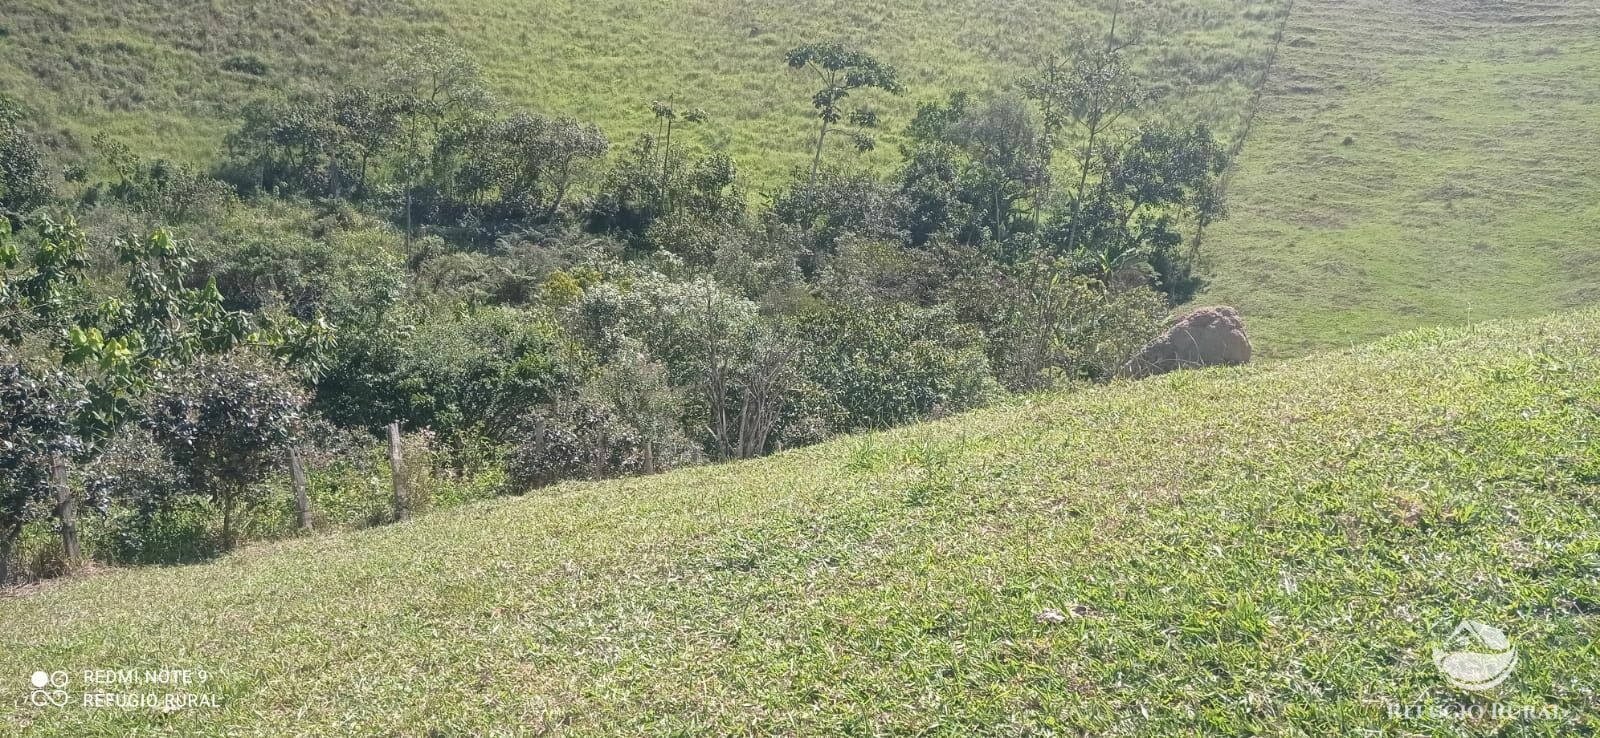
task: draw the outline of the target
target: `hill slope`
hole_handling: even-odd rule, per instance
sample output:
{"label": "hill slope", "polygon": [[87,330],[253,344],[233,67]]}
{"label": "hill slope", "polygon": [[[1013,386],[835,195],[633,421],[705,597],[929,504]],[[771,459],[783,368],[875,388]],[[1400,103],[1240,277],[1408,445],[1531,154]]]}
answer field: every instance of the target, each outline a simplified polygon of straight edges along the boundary
{"label": "hill slope", "polygon": [[[1207,119],[1225,137],[1237,131],[1285,7],[1293,12],[1230,190],[1232,216],[1208,233],[1208,300],[1241,307],[1264,355],[1286,356],[1362,342],[1403,329],[1488,318],[1530,316],[1593,302],[1600,279],[1600,182],[1590,161],[1600,146],[1600,95],[1588,81],[1600,76],[1600,14],[1588,0],[1296,0],[1161,0],[1165,28],[1135,52],[1182,118]],[[200,162],[216,158],[244,103],[258,97],[351,82],[380,83],[385,62],[421,36],[445,36],[468,48],[503,101],[598,122],[618,142],[651,128],[647,102],[660,98],[709,109],[711,122],[688,128],[679,138],[735,156],[756,191],[808,160],[810,81],[783,68],[783,50],[811,39],[847,39],[900,67],[911,89],[899,99],[874,98],[891,133],[863,163],[882,169],[896,161],[895,136],[919,103],[954,89],[1004,88],[1070,35],[1102,31],[1114,0],[1086,4],[1016,0],[892,0],[868,10],[841,0],[751,0],[589,1],[299,0],[198,5],[178,0],[16,0],[0,16],[0,91],[21,98],[63,161],[84,157],[94,132],[107,131],[144,153]]]}
{"label": "hill slope", "polygon": [[[733,154],[757,184],[769,184],[798,165],[807,164],[813,80],[785,69],[784,52],[803,43],[838,39],[857,45],[899,68],[909,91],[901,98],[872,97],[891,133],[899,133],[921,101],[941,99],[952,89],[981,90],[1010,85],[1073,34],[1103,34],[1115,0],[1090,3],[1019,0],[892,0],[867,6],[843,0],[671,0],[643,3],[632,0],[471,0],[306,0],[229,2],[200,5],[182,0],[129,0],[112,4],[74,0],[13,0],[0,17],[0,89],[34,107],[53,144],[63,151],[85,150],[94,132],[109,131],[141,152],[184,160],[214,158],[245,103],[254,97],[355,82],[382,82],[385,63],[421,37],[437,36],[456,41],[481,63],[487,80],[505,102],[598,123],[619,143],[653,127],[648,104],[657,98],[708,110],[711,122],[681,134],[707,148]],[[1282,0],[1178,0],[1159,4],[1171,31],[1152,41],[1146,57],[1163,84],[1179,89],[1181,100],[1226,133],[1239,121],[1275,29]],[[897,158],[892,136],[866,163],[884,166]],[[241,72],[240,60],[261,62],[262,69]]]}
{"label": "hill slope", "polygon": [[1594,163],[1600,140],[1600,56],[1600,8],[1579,0],[1431,0],[1399,3],[1382,0],[1296,0],[1258,116],[1229,191],[1233,215],[1208,234],[1212,286],[1203,300],[1236,304],[1249,318],[1258,347],[1278,356],[1340,346],[1415,327],[1544,313],[1600,300],[1600,176]]}
{"label": "hill slope", "polygon": [[[0,603],[2,725],[40,735],[339,734],[806,735],[1353,733],[1362,728],[1439,735],[1494,731],[1550,735],[1598,729],[1600,664],[1600,311],[1544,319],[1406,334],[1370,347],[1258,369],[1189,373],[1106,387],[801,450],[753,463],[697,468],[653,478],[561,486],[540,496],[458,508],[385,529],[257,547],[205,566],[108,572]],[[1466,616],[1504,627],[1521,653],[1521,665],[1498,690],[1477,697],[1449,689],[1431,664],[1428,648]],[[83,669],[205,669],[208,682],[183,689],[221,702],[171,711],[81,707]],[[1390,706],[1486,704],[1560,711],[1563,719],[1396,717]],[[71,707],[30,707],[25,675],[39,669],[71,673]]]}

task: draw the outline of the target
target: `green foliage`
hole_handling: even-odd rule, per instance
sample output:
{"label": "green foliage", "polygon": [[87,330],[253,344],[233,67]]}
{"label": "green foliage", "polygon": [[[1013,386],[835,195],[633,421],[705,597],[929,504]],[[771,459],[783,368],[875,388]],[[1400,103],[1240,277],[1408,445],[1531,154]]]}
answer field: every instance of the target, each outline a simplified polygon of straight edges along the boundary
{"label": "green foliage", "polygon": [[[1185,223],[1208,224],[1226,215],[1217,184],[1228,160],[1224,150],[1203,125],[1182,131],[1162,126],[1144,126],[1128,141],[1115,144],[1104,143],[1091,163],[1096,179],[1067,222],[1054,224],[1046,236],[1060,252],[1078,258],[1080,271],[1105,283],[1125,278],[1129,268],[1162,267],[1153,284],[1175,303],[1188,301],[1200,284],[1190,272],[1191,255],[1182,248],[1185,239],[1178,229]],[[1073,251],[1072,238],[1081,238],[1081,248]]]}
{"label": "green foliage", "polygon": [[[59,224],[46,218],[33,231],[37,237],[25,263],[9,239],[9,227],[0,230],[0,340],[34,354],[40,370],[25,369],[17,362],[4,384],[15,394],[16,413],[32,413],[29,407],[47,405],[53,414],[47,426],[24,414],[12,418],[7,442],[21,455],[11,464],[34,481],[22,486],[5,485],[9,503],[0,515],[0,567],[11,563],[11,548],[30,516],[26,502],[42,499],[50,488],[42,484],[43,450],[92,459],[130,420],[151,418],[142,412],[142,399],[154,389],[170,393],[172,372],[201,359],[249,343],[294,363],[306,378],[317,375],[329,333],[329,326],[267,316],[259,318],[225,310],[214,282],[199,288],[186,285],[194,266],[187,245],[160,229],[146,237],[119,239],[111,245],[123,277],[121,289],[96,302],[88,292],[91,262],[89,238],[70,220]],[[191,483],[223,505],[225,521],[231,523],[232,504],[245,481],[223,490],[218,471],[199,471],[201,462],[190,462]],[[166,440],[222,464],[243,463],[244,456],[221,458],[217,448],[195,450],[193,433],[168,423]],[[133,514],[147,527],[153,517],[137,511]],[[224,523],[225,541],[231,544],[232,527]],[[235,473],[250,475],[249,466],[239,466]],[[116,548],[129,549],[126,540]]]}
{"label": "green foliage", "polygon": [[930,416],[940,416],[982,405],[995,391],[979,333],[959,324],[948,309],[922,309],[899,303],[861,307],[837,305],[808,312],[799,318],[796,335],[805,336],[811,350],[800,353],[798,372],[826,392],[837,408],[830,419],[833,428],[843,432],[896,426]]}
{"label": "green foliage", "polygon": [[608,406],[581,398],[559,402],[547,409],[541,409],[528,419],[522,441],[510,453],[507,464],[507,479],[513,491],[524,492],[547,486],[566,479],[597,479],[639,471],[643,467],[644,439]]}
{"label": "green foliage", "polygon": [[409,281],[397,233],[368,217],[358,217],[347,223],[279,216],[275,213],[251,211],[230,219],[205,244],[197,244],[193,279],[214,279],[228,309],[247,312],[280,311],[303,321],[314,321],[320,316],[336,325],[357,327],[375,322],[401,299]]}
{"label": "green foliage", "polygon": [[[1023,101],[1013,97],[998,97],[975,102],[965,93],[954,93],[947,104],[924,103],[907,131],[913,142],[905,152],[907,163],[901,174],[901,188],[911,203],[910,228],[912,244],[921,245],[937,233],[951,233],[960,242],[1005,241],[1011,233],[1036,226],[1041,215],[1037,197],[1050,178],[1048,142]],[[1034,212],[1030,214],[1020,208],[1022,201],[1034,196]]]}
{"label": "green foliage", "polygon": [[80,451],[82,447],[74,432],[72,421],[80,392],[61,371],[29,367],[20,356],[0,344],[0,586],[9,583],[13,547],[25,524],[41,515],[54,501],[53,489],[49,483],[52,463],[55,458]]}
{"label": "green foliage", "polygon": [[89,553],[117,563],[166,563],[201,560],[215,551],[215,542],[207,529],[207,515],[196,496],[186,489],[187,480],[156,441],[143,429],[127,428],[98,455],[84,472],[84,497],[99,517],[89,520]]}
{"label": "green foliage", "polygon": [[586,168],[606,155],[610,145],[608,139],[593,124],[585,125],[569,118],[550,119],[520,111],[491,126],[485,135],[488,154],[481,160],[469,163],[479,187],[497,194],[502,206],[510,209],[501,217],[521,217],[536,216],[551,220],[559,213],[574,183]]}
{"label": "green foliage", "polygon": [[477,437],[506,442],[516,432],[516,422],[537,406],[550,401],[577,383],[577,362],[560,331],[538,313],[507,308],[484,308],[424,315],[415,323],[402,322],[407,316],[399,315],[358,335],[348,335],[339,342],[331,369],[317,387],[316,407],[339,423],[376,430],[397,419],[409,428],[429,428],[458,450]]}
{"label": "green foliage", "polygon": [[801,182],[797,176],[791,187],[780,192],[774,200],[770,214],[772,236],[793,242],[802,274],[812,277],[826,258],[837,251],[841,240],[851,237],[867,240],[902,240],[903,215],[911,206],[902,194],[873,178],[826,169],[808,182]]}
{"label": "green foliage", "polygon": [[853,92],[876,88],[890,94],[901,94],[904,88],[895,69],[868,54],[837,43],[814,43],[791,49],[785,56],[790,69],[812,72],[823,85],[811,97],[816,117],[820,122],[813,161],[808,182],[814,183],[823,154],[829,128],[848,122],[852,127],[852,138],[856,149],[861,152],[872,151],[876,142],[868,132],[879,124],[877,113],[865,108],[845,109],[842,104]]}
{"label": "green foliage", "polygon": [[[731,156],[747,170],[753,192],[773,188],[793,169],[810,165],[812,150],[799,145],[815,85],[809,76],[784,73],[784,50],[812,40],[839,40],[896,64],[908,93],[880,99],[886,145],[855,160],[881,173],[895,166],[896,121],[908,120],[921,100],[941,98],[954,89],[1001,89],[1069,37],[1105,28],[1114,3],[1039,3],[1032,0],[959,0],[932,6],[897,0],[865,10],[768,0],[667,0],[647,6],[625,0],[528,4],[519,0],[406,0],[377,4],[347,4],[332,13],[317,0],[285,0],[277,6],[196,8],[178,0],[133,0],[100,6],[72,0],[24,0],[9,7],[3,24],[12,30],[0,59],[0,88],[27,101],[42,130],[70,143],[107,130],[152,157],[208,165],[241,109],[252,100],[341,83],[383,88],[394,75],[387,62],[420,40],[439,35],[470,53],[497,96],[512,106],[594,122],[614,141],[628,141],[655,128],[656,120],[639,112],[642,102],[672,100],[706,108],[707,124],[680,127],[673,144]],[[1184,96],[1219,134],[1237,130],[1284,4],[1281,0],[1183,0],[1152,7],[1174,31],[1145,38],[1135,62]],[[265,64],[265,75],[226,71],[231,58],[250,56]],[[65,165],[76,153],[68,143],[58,159]]]}
{"label": "green foliage", "polygon": [[226,355],[200,358],[188,364],[153,395],[142,423],[180,471],[189,492],[207,497],[222,512],[221,545],[226,550],[236,545],[236,514],[258,505],[257,487],[287,450],[302,422],[305,399],[297,386],[281,371],[242,351]]}
{"label": "green foliage", "polygon": [[24,214],[48,203],[52,196],[43,154],[21,127],[20,113],[15,102],[0,94],[0,218],[9,219],[14,215]]}
{"label": "green foliage", "polygon": [[[505,469],[510,487],[522,490],[565,478],[652,472],[708,458],[750,458],[847,431],[901,424],[974,406],[996,396],[996,374],[1018,390],[1108,376],[1154,315],[1148,284],[1181,302],[1197,285],[1179,230],[1220,217],[1220,150],[1205,126],[1146,125],[1130,138],[1116,124],[1154,99],[1112,32],[1105,53],[1080,55],[1074,67],[1053,63],[1024,89],[1028,96],[953,93],[946,104],[925,104],[905,135],[908,164],[896,180],[881,180],[873,166],[821,167],[830,132],[848,131],[865,153],[881,116],[857,103],[872,90],[888,104],[908,87],[897,70],[851,43],[808,44],[787,52],[787,65],[822,88],[810,96],[818,128],[811,163],[754,208],[734,157],[694,145],[723,119],[651,94],[650,132],[616,158],[600,125],[496,103],[478,53],[445,37],[418,33],[403,50],[383,48],[382,78],[336,75],[301,85],[272,57],[213,58],[207,68],[261,81],[217,171],[249,199],[241,209],[219,181],[97,134],[95,142],[114,180],[78,190],[93,229],[125,216],[182,226],[200,242],[198,250],[160,230],[112,245],[121,266],[112,270],[83,233],[42,222],[39,248],[3,251],[16,340],[44,349],[85,383],[79,433],[98,453],[152,390],[169,399],[185,389],[170,380],[242,345],[270,350],[315,395],[314,411],[344,429],[374,430],[398,419],[423,448],[414,483]],[[246,480],[222,485],[182,463],[190,485],[224,516],[225,545],[234,543],[232,516],[246,489],[282,502],[281,492]],[[1080,151],[1075,191],[1052,195],[1052,153]],[[156,525],[132,492],[115,496],[135,527]],[[373,503],[370,485],[334,486],[356,490],[352,510]],[[69,180],[82,186],[99,174],[75,163]],[[260,536],[288,534],[270,514]]]}
{"label": "green foliage", "polygon": [[147,227],[184,224],[220,218],[236,205],[236,195],[226,183],[211,178],[187,165],[164,160],[146,161],[126,145],[101,134],[94,138],[95,147],[106,164],[117,176],[117,180],[96,186],[82,195],[84,202],[99,201],[103,193],[138,216]]}

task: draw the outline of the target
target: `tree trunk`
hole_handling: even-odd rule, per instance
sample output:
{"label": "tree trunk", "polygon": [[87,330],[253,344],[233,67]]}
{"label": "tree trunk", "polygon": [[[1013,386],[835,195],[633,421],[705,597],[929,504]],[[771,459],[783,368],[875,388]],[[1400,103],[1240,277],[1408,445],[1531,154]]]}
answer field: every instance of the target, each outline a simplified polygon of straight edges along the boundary
{"label": "tree trunk", "polygon": [[55,512],[59,523],[64,550],[69,562],[76,566],[81,560],[81,552],[76,523],[76,501],[69,486],[65,459],[59,454],[54,454],[51,461],[51,477],[56,495],[56,505]]}
{"label": "tree trunk", "polygon": [[300,454],[297,447],[291,447],[289,451],[289,458],[292,483],[295,497],[296,513],[296,523],[299,530],[309,532],[312,528],[306,478]]}
{"label": "tree trunk", "polygon": [[1091,122],[1088,136],[1080,162],[1080,181],[1077,186],[1073,206],[1073,212],[1069,238],[1069,252],[1077,252],[1081,215],[1081,208],[1086,186],[1095,140],[1098,133],[1098,120]]}
{"label": "tree trunk", "polygon": [[555,196],[547,212],[546,216],[547,220],[554,221],[563,203],[569,187],[569,181],[564,178],[562,182],[558,185]]}
{"label": "tree trunk", "polygon": [[237,490],[230,490],[225,492],[221,502],[223,520],[222,521],[221,543],[224,551],[232,551],[235,546],[235,535],[233,523],[235,499],[238,495]]}
{"label": "tree trunk", "polygon": [[406,221],[404,241],[406,254],[409,259],[412,255],[411,242],[412,242],[413,222],[412,203],[413,199],[412,192],[412,184],[408,182],[407,186],[405,210],[406,212]]}
{"label": "tree trunk", "polygon": [[653,441],[646,440],[643,451],[644,459],[644,474],[653,476],[656,472],[653,449]]}
{"label": "tree trunk", "polygon": [[[1073,220],[1070,231],[1069,242],[1069,251],[1076,251],[1080,224],[1081,207],[1094,145],[1102,118],[1098,107],[1100,102],[1097,94],[1092,104],[1096,112],[1089,120],[1089,133],[1080,164],[1081,170],[1073,210]],[[1114,6],[1106,41],[1106,53],[1110,55],[1115,49],[1115,34],[1122,4],[1119,0]]]}
{"label": "tree trunk", "polygon": [[661,179],[661,190],[664,197],[667,192],[671,151],[670,151],[674,120],[667,118],[663,150],[663,161]]}
{"label": "tree trunk", "polygon": [[395,517],[397,521],[405,521],[409,519],[409,494],[401,447],[400,427],[398,422],[393,422],[387,427],[390,451],[389,458],[393,480]]}
{"label": "tree trunk", "polygon": [[997,241],[1003,242],[1007,237],[1001,206],[1001,192],[997,189],[993,194],[993,206],[995,230]]}
{"label": "tree trunk", "polygon": [[809,199],[814,191],[815,180],[818,172],[825,141],[825,137],[828,130],[828,120],[824,118],[820,127],[818,140],[814,154],[814,158],[808,182],[808,197]]}
{"label": "tree trunk", "polygon": [[7,530],[0,533],[0,587],[8,586],[11,582],[12,566],[12,556],[14,552],[16,539],[20,534],[20,530]]}

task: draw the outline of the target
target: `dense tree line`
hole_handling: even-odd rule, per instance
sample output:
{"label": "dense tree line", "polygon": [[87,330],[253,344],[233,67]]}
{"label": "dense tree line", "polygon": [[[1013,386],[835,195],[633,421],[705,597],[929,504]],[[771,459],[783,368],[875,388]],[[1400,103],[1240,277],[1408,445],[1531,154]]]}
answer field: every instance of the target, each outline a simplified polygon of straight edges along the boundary
{"label": "dense tree line", "polygon": [[423,42],[392,64],[381,87],[352,87],[265,100],[245,111],[214,172],[143,157],[102,136],[93,165],[69,167],[53,189],[44,154],[33,145],[16,105],[0,100],[0,393],[0,560],[18,562],[17,542],[63,525],[62,508],[82,502],[97,557],[149,561],[155,551],[225,549],[282,516],[284,461],[291,448],[314,459],[312,485],[341,524],[382,522],[356,469],[370,469],[378,432],[395,421],[419,444],[436,497],[532,490],[561,480],[652,473],[707,460],[739,459],[975,407],[1008,393],[1107,379],[1157,330],[1168,309],[1194,295],[1194,233],[1225,213],[1214,186],[1226,157],[1206,127],[1130,120],[1149,95],[1114,46],[1046,62],[1018,91],[926,101],[901,129],[902,164],[890,174],[860,171],[836,142],[867,151],[885,122],[870,107],[872,96],[905,93],[895,69],[867,53],[831,43],[799,47],[782,61],[815,82],[812,163],[756,202],[731,158],[686,147],[681,129],[705,121],[705,112],[662,101],[648,107],[656,131],[619,146],[591,123],[499,105],[469,57],[442,42]]}

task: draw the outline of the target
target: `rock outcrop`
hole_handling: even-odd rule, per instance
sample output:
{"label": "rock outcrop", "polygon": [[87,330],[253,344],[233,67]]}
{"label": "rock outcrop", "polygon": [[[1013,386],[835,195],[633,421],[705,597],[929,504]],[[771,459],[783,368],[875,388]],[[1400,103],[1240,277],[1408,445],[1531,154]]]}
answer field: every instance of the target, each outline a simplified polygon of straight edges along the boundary
{"label": "rock outcrop", "polygon": [[1252,348],[1239,313],[1231,307],[1217,306],[1196,309],[1182,318],[1159,338],[1151,343],[1125,365],[1124,373],[1135,378],[1151,376],[1188,368],[1241,365],[1250,362]]}

